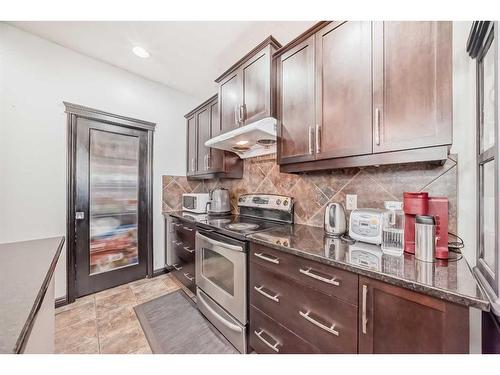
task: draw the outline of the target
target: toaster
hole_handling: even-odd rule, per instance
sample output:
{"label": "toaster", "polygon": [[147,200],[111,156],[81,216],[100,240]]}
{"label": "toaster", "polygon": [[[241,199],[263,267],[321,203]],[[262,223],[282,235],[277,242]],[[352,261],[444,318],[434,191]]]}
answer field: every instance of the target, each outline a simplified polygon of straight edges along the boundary
{"label": "toaster", "polygon": [[351,212],[349,223],[349,235],[352,239],[363,242],[379,245],[382,243],[383,209],[370,209],[366,208],[364,209],[356,209]]}

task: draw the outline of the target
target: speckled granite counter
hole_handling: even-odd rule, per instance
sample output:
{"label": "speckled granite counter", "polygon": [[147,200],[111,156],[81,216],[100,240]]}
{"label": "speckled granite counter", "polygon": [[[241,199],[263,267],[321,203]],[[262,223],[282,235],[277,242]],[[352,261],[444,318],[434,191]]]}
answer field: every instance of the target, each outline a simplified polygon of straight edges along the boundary
{"label": "speckled granite counter", "polygon": [[351,245],[343,241],[325,236],[322,228],[296,224],[249,235],[247,239],[253,242],[302,257],[313,260],[398,286],[462,305],[479,308],[485,311],[489,311],[489,304],[486,298],[482,293],[465,259],[453,253],[450,260],[431,263],[417,261],[413,255],[407,254],[396,257],[383,254],[379,246],[358,243]]}
{"label": "speckled granite counter", "polygon": [[52,277],[64,242],[64,237],[55,237],[46,239],[0,244],[0,353],[18,353],[22,348],[25,341],[28,336]]}
{"label": "speckled granite counter", "polygon": [[207,214],[192,214],[187,212],[179,211],[173,211],[171,212],[163,212],[164,217],[171,216],[189,223],[194,223],[202,221],[206,221]]}

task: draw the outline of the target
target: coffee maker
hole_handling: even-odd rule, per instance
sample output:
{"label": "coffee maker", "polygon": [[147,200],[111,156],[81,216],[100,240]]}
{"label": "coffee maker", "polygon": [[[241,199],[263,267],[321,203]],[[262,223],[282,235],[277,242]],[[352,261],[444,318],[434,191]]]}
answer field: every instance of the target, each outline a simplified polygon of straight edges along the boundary
{"label": "coffee maker", "polygon": [[445,197],[430,197],[427,192],[403,192],[403,210],[405,214],[405,233],[404,231],[405,240],[404,251],[411,254],[415,254],[415,219],[416,215],[426,215],[435,217],[436,231],[436,243],[435,258],[440,259],[448,259],[448,199]]}

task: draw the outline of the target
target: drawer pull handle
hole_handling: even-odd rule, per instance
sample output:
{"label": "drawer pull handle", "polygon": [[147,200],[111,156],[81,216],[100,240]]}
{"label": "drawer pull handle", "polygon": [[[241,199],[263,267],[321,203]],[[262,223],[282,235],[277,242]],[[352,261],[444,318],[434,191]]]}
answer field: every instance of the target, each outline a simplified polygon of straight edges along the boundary
{"label": "drawer pull handle", "polygon": [[184,243],[181,241],[174,241],[175,245],[180,246]]}
{"label": "drawer pull handle", "polygon": [[254,286],[254,290],[255,290],[262,295],[271,300],[279,303],[279,300],[278,295],[280,294],[275,294],[274,296],[268,293],[263,290],[263,286],[258,286],[260,287]]}
{"label": "drawer pull handle", "polygon": [[185,273],[183,274],[191,283],[194,279],[194,277],[191,277],[189,273]]}
{"label": "drawer pull handle", "polygon": [[192,253],[196,250],[193,249],[191,249],[187,246],[184,246],[183,249],[190,253]]}
{"label": "drawer pull handle", "polygon": [[311,273],[312,269],[313,268],[309,267],[306,269],[299,268],[299,272],[307,276],[320,281],[337,286],[340,286],[340,282],[338,281],[333,277],[329,279],[318,275],[312,272]]}
{"label": "drawer pull handle", "polygon": [[182,226],[182,224],[174,223],[172,224],[176,227],[178,227]]}
{"label": "drawer pull handle", "polygon": [[[273,338],[274,339],[276,343],[274,345],[270,343],[264,338],[262,337],[262,333],[265,331],[262,329],[259,330],[261,331],[254,331],[254,334],[266,345],[270,348],[277,353],[279,353],[279,348],[278,348],[280,344],[278,341]],[[266,333],[267,335],[271,337],[270,335]]]}
{"label": "drawer pull handle", "polygon": [[309,311],[305,313],[301,311],[299,311],[300,316],[301,316],[306,320],[309,322],[333,335],[339,336],[339,332],[334,329],[335,328],[335,324],[333,324],[329,327],[319,322],[311,317]]}
{"label": "drawer pull handle", "polygon": [[182,266],[176,265],[178,264],[173,264],[174,269],[178,271],[182,270]]}
{"label": "drawer pull handle", "polygon": [[185,226],[184,225],[183,229],[191,232],[193,231],[193,229]]}
{"label": "drawer pull handle", "polygon": [[363,334],[367,334],[367,321],[368,323],[367,314],[367,295],[368,289],[367,285],[363,285],[362,288],[362,332]]}
{"label": "drawer pull handle", "polygon": [[279,258],[271,257],[262,253],[254,253],[255,256],[261,259],[271,263],[278,264],[279,264]]}

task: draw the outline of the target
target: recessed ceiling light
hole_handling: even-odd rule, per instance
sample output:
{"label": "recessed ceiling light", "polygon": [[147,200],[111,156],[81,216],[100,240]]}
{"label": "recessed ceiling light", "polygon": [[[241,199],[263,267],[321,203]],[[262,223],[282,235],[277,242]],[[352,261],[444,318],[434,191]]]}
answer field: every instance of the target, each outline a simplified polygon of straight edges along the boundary
{"label": "recessed ceiling light", "polygon": [[236,142],[236,145],[241,146],[245,145],[249,143],[249,141],[245,140],[240,141]]}
{"label": "recessed ceiling light", "polygon": [[142,47],[138,46],[134,46],[132,50],[134,54],[138,56],[139,57],[143,58],[147,58],[150,56],[149,52]]}

